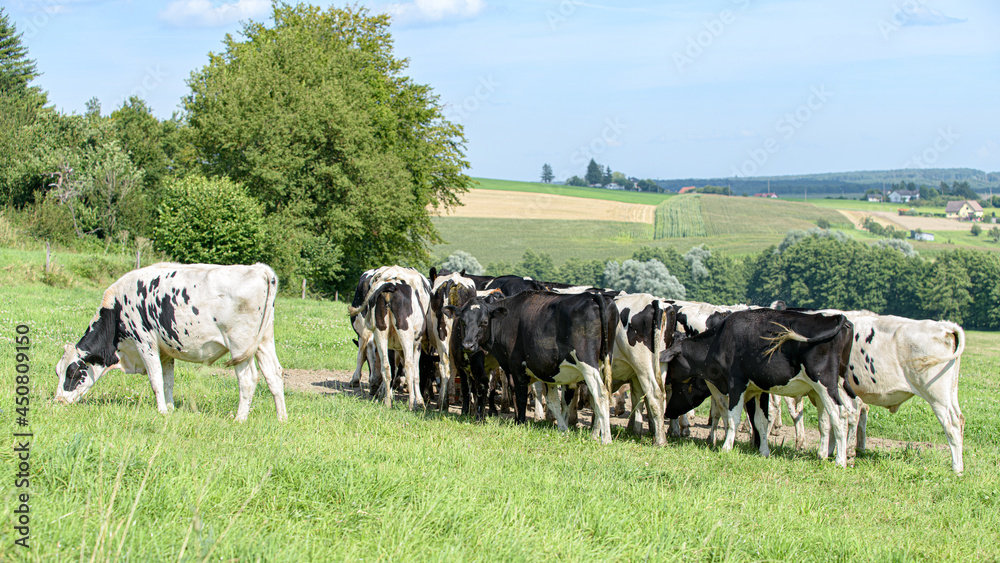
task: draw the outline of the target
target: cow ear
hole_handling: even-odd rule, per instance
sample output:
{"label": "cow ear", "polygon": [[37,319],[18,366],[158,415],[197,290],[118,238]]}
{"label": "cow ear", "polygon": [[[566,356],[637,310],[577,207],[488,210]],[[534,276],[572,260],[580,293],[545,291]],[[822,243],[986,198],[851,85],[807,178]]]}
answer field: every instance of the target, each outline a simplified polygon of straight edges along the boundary
{"label": "cow ear", "polygon": [[450,305],[445,305],[442,309],[442,312],[446,317],[454,319],[457,315],[457,307]]}
{"label": "cow ear", "polygon": [[498,306],[490,311],[490,318],[501,318],[507,315],[508,311],[506,307],[502,306]]}
{"label": "cow ear", "polygon": [[431,282],[433,282],[437,276],[437,271],[436,267],[432,266],[430,269],[429,274],[429,278]]}
{"label": "cow ear", "polygon": [[660,354],[660,363],[668,363],[681,354],[681,343],[682,342],[678,341],[665,350]]}

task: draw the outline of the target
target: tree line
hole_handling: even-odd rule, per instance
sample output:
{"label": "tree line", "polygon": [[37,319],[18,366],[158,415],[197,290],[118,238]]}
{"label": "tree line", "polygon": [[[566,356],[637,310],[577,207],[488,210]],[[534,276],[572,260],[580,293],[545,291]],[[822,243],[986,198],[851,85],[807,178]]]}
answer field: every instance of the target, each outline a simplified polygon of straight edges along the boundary
{"label": "tree line", "polygon": [[[612,171],[610,166],[602,166],[592,158],[589,162],[584,177],[573,175],[565,181],[565,185],[587,187],[606,187],[615,184],[626,190],[651,192],[657,193],[662,191],[658,184],[650,179],[633,179],[622,172]],[[543,165],[541,178],[543,182],[551,182],[553,178],[551,166],[547,163]]]}
{"label": "tree line", "polygon": [[225,36],[221,53],[210,53],[208,64],[192,72],[181,110],[168,119],[157,119],[144,100],[133,96],[105,115],[98,100],[92,98],[84,115],[67,114],[51,106],[43,89],[31,83],[40,75],[13,24],[0,7],[0,204],[18,225],[35,237],[69,245],[126,245],[150,238],[156,248],[183,262],[269,263],[290,288],[304,276],[316,292],[329,295],[352,288],[361,272],[379,263],[428,264],[430,246],[442,242],[427,210],[455,205],[472,182],[465,174],[465,138],[460,126],[445,120],[440,101],[428,85],[418,84],[404,74],[408,61],[395,55],[387,15],[371,15],[364,7],[331,8],[275,3],[272,26],[247,21],[239,36]]}
{"label": "tree line", "polygon": [[816,228],[790,231],[782,242],[748,257],[731,257],[699,245],[682,254],[673,248],[644,246],[622,262],[570,258],[557,267],[549,254],[527,250],[519,263],[494,262],[484,267],[464,251],[459,259],[454,253],[443,265],[459,272],[465,265],[469,273],[526,275],[535,279],[629,291],[644,291],[663,297],[723,304],[745,303],[766,306],[779,299],[791,307],[865,310],[917,319],[952,320],[969,329],[1000,331],[1000,254],[967,250],[945,251],[933,261],[924,260],[907,241],[887,238],[868,245],[836,231]]}

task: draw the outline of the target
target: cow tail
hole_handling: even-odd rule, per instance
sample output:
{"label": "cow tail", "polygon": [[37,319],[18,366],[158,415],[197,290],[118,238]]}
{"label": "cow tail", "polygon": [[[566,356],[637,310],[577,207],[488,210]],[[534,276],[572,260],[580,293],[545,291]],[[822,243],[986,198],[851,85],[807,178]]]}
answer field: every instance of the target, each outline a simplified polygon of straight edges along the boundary
{"label": "cow tail", "polygon": [[602,373],[607,391],[610,393],[612,388],[612,379],[611,360],[610,356],[611,348],[609,340],[607,304],[603,295],[597,293],[592,294],[598,305],[601,328],[601,341],[599,351],[599,360],[602,364]]}
{"label": "cow tail", "polygon": [[916,358],[911,362],[914,368],[921,370],[943,363],[959,359],[964,351],[966,340],[964,331],[959,324],[948,322],[950,333],[955,335],[956,345],[955,351],[951,354],[945,357],[925,356]]}
{"label": "cow tail", "polygon": [[660,379],[659,360],[661,352],[662,332],[663,317],[664,313],[660,306],[660,300],[653,300],[652,304],[654,312],[652,331],[652,373],[656,375],[656,379],[658,387],[662,387],[663,383]]}
{"label": "cow tail", "polygon": [[253,345],[242,354],[240,356],[234,357],[226,363],[226,366],[231,367],[243,362],[253,357],[267,334],[269,326],[273,335],[274,305],[278,287],[278,283],[277,276],[271,268],[265,265],[264,279],[267,288],[266,292],[264,309],[260,325]]}

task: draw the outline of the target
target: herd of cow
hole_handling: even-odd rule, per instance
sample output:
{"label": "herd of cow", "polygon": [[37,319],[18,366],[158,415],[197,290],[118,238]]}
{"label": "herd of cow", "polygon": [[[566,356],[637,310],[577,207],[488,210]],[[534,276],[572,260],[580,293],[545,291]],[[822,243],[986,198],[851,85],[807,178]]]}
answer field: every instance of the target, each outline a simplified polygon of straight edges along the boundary
{"label": "herd of cow", "polygon": [[[445,409],[458,381],[464,413],[496,413],[493,388],[512,389],[516,422],[526,420],[529,386],[534,392],[536,418],[546,409],[564,431],[573,420],[581,381],[591,398],[593,437],[610,444],[611,395],[627,382],[632,400],[630,423],[639,432],[647,418],[656,445],[665,445],[667,423],[677,434],[685,434],[686,414],[709,398],[726,430],[722,450],[732,449],[742,411],[747,410],[754,440],[762,455],[769,455],[767,438],[779,404],[774,396],[790,396],[798,447],[803,443],[801,398],[808,397],[819,410],[821,459],[835,452],[836,464],[846,465],[848,436],[856,434],[858,451],[864,449],[868,404],[895,409],[914,394],[926,399],[946,432],[954,471],[961,474],[964,420],[957,399],[957,382],[966,335],[958,324],[878,315],[866,311],[790,310],[778,302],[771,307],[721,306],[506,276],[492,277],[431,270],[429,279],[410,267],[386,266],[363,273],[348,312],[358,337],[357,365],[351,384],[359,384],[364,362],[369,365],[370,389],[391,406],[393,374],[401,371],[411,408],[426,407],[436,383],[438,407]],[[267,265],[239,266],[161,264],[130,272],[109,287],[83,338],[74,346],[68,345],[56,368],[59,381],[55,400],[74,403],[105,373],[114,368],[148,375],[159,412],[173,408],[173,360],[210,364],[230,352],[241,395],[236,420],[246,420],[259,370],[273,395],[279,420],[286,420],[281,367],[275,353],[273,323],[277,277]]]}

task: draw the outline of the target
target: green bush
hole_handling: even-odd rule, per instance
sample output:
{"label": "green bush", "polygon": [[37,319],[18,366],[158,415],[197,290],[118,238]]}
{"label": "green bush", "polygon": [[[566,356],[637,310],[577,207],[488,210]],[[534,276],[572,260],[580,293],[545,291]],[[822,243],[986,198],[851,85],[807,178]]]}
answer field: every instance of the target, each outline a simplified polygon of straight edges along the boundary
{"label": "green bush", "polygon": [[226,178],[209,179],[197,176],[191,176],[173,181],[166,186],[158,212],[158,220],[154,230],[154,247],[166,253],[183,263],[251,264],[265,259],[263,210],[260,204],[245,192],[242,187]]}

